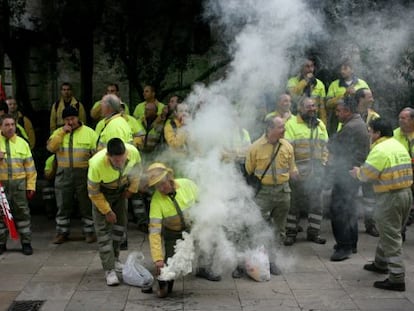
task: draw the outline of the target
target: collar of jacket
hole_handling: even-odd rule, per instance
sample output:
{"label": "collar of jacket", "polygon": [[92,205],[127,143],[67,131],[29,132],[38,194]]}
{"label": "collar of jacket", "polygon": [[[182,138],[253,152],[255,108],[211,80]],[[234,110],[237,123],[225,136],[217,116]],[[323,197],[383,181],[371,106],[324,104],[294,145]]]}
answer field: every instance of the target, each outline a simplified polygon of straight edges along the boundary
{"label": "collar of jacket", "polygon": [[[13,142],[14,144],[17,138],[17,134],[15,133],[9,140]],[[8,139],[1,133],[1,136],[6,140]]]}
{"label": "collar of jacket", "polygon": [[371,144],[370,149],[372,149],[377,145],[386,140],[390,139],[392,137],[388,137],[385,136],[378,138],[376,141]]}
{"label": "collar of jacket", "polygon": [[362,120],[362,118],[360,114],[358,113],[353,113],[351,117],[347,120],[344,122],[343,123],[343,127],[341,128],[345,127],[345,125],[349,123],[351,120],[360,119]]}
{"label": "collar of jacket", "polygon": [[[266,134],[263,134],[260,139],[260,144],[263,145],[269,144],[274,145],[269,142]],[[283,138],[282,138],[278,140],[278,143],[282,144],[283,142]]]}
{"label": "collar of jacket", "polygon": [[342,78],[339,79],[339,86],[342,87],[343,87],[347,88],[354,85],[358,83],[358,79],[354,74],[352,77],[352,83],[350,85],[346,84],[345,80]]}
{"label": "collar of jacket", "polygon": [[115,113],[105,118],[105,122],[106,124],[110,122],[112,120],[116,118],[121,116],[121,113]]}

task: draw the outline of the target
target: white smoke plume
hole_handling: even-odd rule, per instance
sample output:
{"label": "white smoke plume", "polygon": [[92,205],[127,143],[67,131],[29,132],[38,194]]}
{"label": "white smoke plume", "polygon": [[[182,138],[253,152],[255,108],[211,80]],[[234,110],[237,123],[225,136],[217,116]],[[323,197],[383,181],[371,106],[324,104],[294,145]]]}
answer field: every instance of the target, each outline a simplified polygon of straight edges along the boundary
{"label": "white smoke plume", "polygon": [[[405,11],[390,2],[389,6],[381,9],[363,5],[351,0],[336,2],[313,2],[319,9],[307,7],[308,2],[297,0],[211,0],[205,4],[206,14],[217,30],[218,37],[228,44],[228,52],[233,58],[223,78],[207,86],[201,84],[196,85],[186,101],[196,112],[193,121],[188,125],[192,146],[196,145],[194,158],[187,157],[176,166],[183,175],[196,181],[200,189],[200,201],[191,211],[193,224],[191,232],[177,250],[175,259],[194,258],[196,263],[199,254],[189,251],[188,244],[195,242],[196,248],[210,255],[204,258],[216,273],[223,273],[234,268],[238,262],[242,262],[247,251],[263,245],[268,248],[270,259],[283,268],[290,266],[293,259],[284,257],[278,248],[272,231],[264,222],[254,201],[252,192],[245,184],[234,163],[222,162],[222,150],[226,147],[239,127],[248,128],[254,139],[261,134],[260,121],[264,114],[263,105],[267,94],[274,102],[278,91],[284,90],[291,68],[299,68],[308,49],[315,46],[324,46],[319,56],[325,57],[321,64],[332,71],[343,57],[350,57],[357,64],[356,73],[372,85],[385,86],[384,93],[393,94],[388,88],[402,86],[395,65],[404,48],[412,26],[413,10]],[[174,275],[185,274],[179,263],[172,261],[162,274]],[[317,12],[323,12],[333,15],[336,24],[321,17]],[[331,81],[325,81],[327,90],[330,82],[338,77],[331,77]],[[236,110],[239,114],[240,120],[234,116]],[[386,80],[394,83],[384,84]]]}
{"label": "white smoke plume", "polygon": [[[195,257],[198,265],[210,267],[216,273],[230,272],[239,262],[243,263],[245,253],[264,244],[272,261],[283,266],[284,262],[279,262],[276,254],[278,246],[274,233],[262,218],[259,209],[253,199],[253,192],[245,183],[235,163],[222,161],[222,151],[227,147],[240,127],[261,128],[257,121],[263,118],[263,112],[258,107],[264,94],[269,92],[274,99],[277,89],[284,89],[288,68],[287,52],[294,46],[306,46],[309,36],[320,31],[321,27],[301,0],[215,1],[208,2],[207,10],[216,20],[220,28],[224,31],[223,38],[234,38],[229,44],[229,51],[234,57],[224,78],[208,86],[196,85],[186,101],[195,110],[195,117],[188,126],[195,152],[191,161],[188,157],[178,165],[183,175],[195,181],[200,189],[199,203],[191,209],[192,229],[189,237],[183,241],[191,244],[193,239],[199,251]],[[191,258],[195,255],[187,251],[191,248],[181,245],[173,258],[162,271],[161,278],[166,279],[170,276],[184,274],[176,258]],[[189,254],[184,254],[179,250],[186,250]],[[235,115],[235,111],[240,115],[240,120]],[[306,26],[300,21],[306,21]]]}

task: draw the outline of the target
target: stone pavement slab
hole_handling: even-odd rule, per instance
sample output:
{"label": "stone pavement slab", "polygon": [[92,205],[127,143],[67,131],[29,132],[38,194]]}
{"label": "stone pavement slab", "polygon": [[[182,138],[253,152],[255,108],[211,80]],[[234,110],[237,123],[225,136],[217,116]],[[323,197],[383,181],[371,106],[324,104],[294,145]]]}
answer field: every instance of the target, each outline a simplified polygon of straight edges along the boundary
{"label": "stone pavement slab", "polygon": [[[269,282],[258,283],[246,277],[239,279],[232,279],[230,273],[224,274],[221,282],[210,282],[191,275],[176,280],[172,295],[164,299],[158,299],[155,293],[145,294],[138,288],[122,284],[116,287],[107,287],[97,250],[97,244],[87,244],[83,241],[79,221],[74,223],[73,241],[60,245],[55,245],[51,242],[54,236],[54,223],[42,216],[33,216],[33,238],[34,254],[30,256],[21,255],[19,242],[8,242],[9,251],[0,256],[0,311],[6,310],[14,300],[45,300],[41,311],[117,310],[136,311],[160,310],[195,311],[225,310],[258,311],[274,310],[283,311],[335,311],[339,310],[356,311],[387,311],[414,310],[414,228],[408,227],[407,240],[404,245],[404,256],[406,267],[406,292],[391,292],[373,288],[373,282],[387,277],[361,269],[364,264],[373,259],[377,239],[360,231],[358,253],[352,255],[350,259],[342,262],[330,262],[329,258],[335,243],[331,234],[329,221],[323,220],[322,235],[328,239],[326,246],[305,242],[305,235],[299,234],[297,243],[291,247],[280,247],[278,254],[277,263],[283,271],[282,275],[272,277]],[[125,261],[129,253],[135,250],[142,251],[146,257],[143,265],[152,271],[153,267],[151,262],[147,237],[136,229],[135,225],[131,223],[129,227],[129,251],[121,251],[121,260]]]}

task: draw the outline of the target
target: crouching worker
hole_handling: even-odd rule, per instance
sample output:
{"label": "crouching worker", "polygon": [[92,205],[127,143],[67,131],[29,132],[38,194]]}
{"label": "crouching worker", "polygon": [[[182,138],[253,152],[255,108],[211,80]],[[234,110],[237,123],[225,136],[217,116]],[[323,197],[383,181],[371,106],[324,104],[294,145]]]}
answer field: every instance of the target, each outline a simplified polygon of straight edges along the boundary
{"label": "crouching worker", "polygon": [[124,144],[122,140],[118,138],[113,138],[108,141],[107,147],[97,153],[89,160],[88,181],[88,193],[92,203],[92,212],[99,248],[99,253],[102,265],[105,272],[106,282],[108,286],[118,285],[119,281],[116,272],[121,273],[123,266],[119,259],[121,241],[123,236],[126,231],[127,217],[127,199],[138,191],[139,181],[139,176],[141,168],[141,159],[138,150],[133,146],[129,144]]}
{"label": "crouching worker", "polygon": [[[196,185],[193,181],[184,178],[174,179],[173,174],[173,170],[160,163],[152,163],[147,170],[148,184],[150,187],[154,186],[156,190],[153,195],[150,207],[149,238],[152,259],[154,262],[157,276],[158,276],[168,259],[174,255],[174,248],[176,241],[182,237],[182,232],[189,229],[185,222],[186,211],[196,203],[198,196],[198,189]],[[159,281],[159,289],[157,293],[158,297],[163,298],[167,296],[172,291],[174,280],[170,281]],[[208,269],[199,269],[197,276],[205,278],[211,281],[219,281],[221,277],[212,274]],[[164,243],[165,254],[163,254],[163,245]]]}

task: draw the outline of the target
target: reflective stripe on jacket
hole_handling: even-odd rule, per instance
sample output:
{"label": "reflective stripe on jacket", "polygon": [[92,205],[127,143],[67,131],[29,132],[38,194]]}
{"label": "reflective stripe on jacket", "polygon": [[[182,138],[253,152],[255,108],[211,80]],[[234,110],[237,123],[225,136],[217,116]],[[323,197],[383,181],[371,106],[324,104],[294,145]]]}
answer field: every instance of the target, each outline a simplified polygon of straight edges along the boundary
{"label": "reflective stripe on jacket", "polygon": [[413,182],[413,176],[411,163],[411,159],[406,149],[396,140],[390,137],[382,137],[376,141],[375,141],[365,162],[361,167],[357,175],[361,181],[373,181],[373,188],[375,192],[386,192],[410,187]]}
{"label": "reflective stripe on jacket", "polygon": [[327,147],[328,139],[328,135],[325,124],[320,119],[318,124],[315,128],[311,129],[309,125],[303,121],[303,120],[299,114],[298,116],[291,118],[286,124],[285,138],[292,144],[294,150],[296,163],[300,174],[302,166],[307,166],[312,162],[309,160],[318,160],[325,165],[328,159],[328,151]]}
{"label": "reflective stripe on jacket", "polygon": [[102,214],[106,214],[112,210],[103,193],[101,187],[108,189],[117,190],[124,188],[132,193],[136,193],[138,190],[140,174],[141,174],[141,158],[137,149],[133,146],[129,144],[125,144],[127,155],[127,160],[125,166],[122,170],[116,169],[113,167],[108,157],[106,148],[95,154],[89,161],[88,178],[88,193],[90,198],[93,203]]}
{"label": "reflective stripe on jacket", "polygon": [[71,133],[66,133],[62,127],[54,131],[47,143],[47,149],[51,152],[56,154],[58,167],[65,168],[73,167],[74,168],[88,168],[88,161],[95,151],[97,138],[97,135],[94,130],[84,125],[77,128]]}
{"label": "reflective stripe on jacket", "polygon": [[4,159],[0,160],[0,181],[26,179],[26,190],[36,190],[36,182],[37,174],[29,144],[22,138],[15,135],[9,139],[7,144],[6,136],[0,135],[0,149],[4,154]]}

